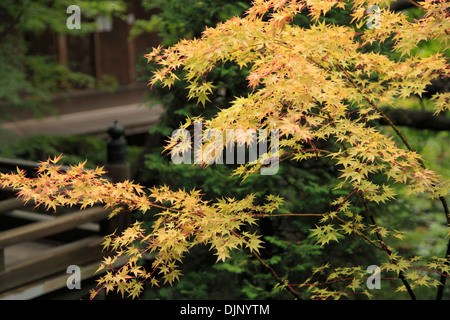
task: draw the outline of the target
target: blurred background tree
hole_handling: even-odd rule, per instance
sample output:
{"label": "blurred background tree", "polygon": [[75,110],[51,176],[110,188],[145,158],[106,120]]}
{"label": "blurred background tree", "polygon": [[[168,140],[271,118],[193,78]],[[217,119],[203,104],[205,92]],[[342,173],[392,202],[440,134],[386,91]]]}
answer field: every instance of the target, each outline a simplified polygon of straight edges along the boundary
{"label": "blurred background tree", "polygon": [[[74,34],[82,37],[95,30],[96,24],[94,17],[101,15],[109,17],[114,16],[123,18],[127,6],[125,0],[109,1],[95,0],[91,1],[51,0],[5,0],[0,3],[0,119],[11,116],[11,110],[32,109],[38,117],[44,110],[56,112],[52,107],[51,100],[55,94],[63,94],[72,88],[105,88],[105,84],[86,73],[71,71],[69,67],[55,57],[50,55],[43,50],[48,44],[39,41],[39,37],[45,33],[51,33],[55,35]],[[66,23],[69,16],[66,9],[71,5],[77,5],[82,6],[83,27],[79,29],[69,29]]]}

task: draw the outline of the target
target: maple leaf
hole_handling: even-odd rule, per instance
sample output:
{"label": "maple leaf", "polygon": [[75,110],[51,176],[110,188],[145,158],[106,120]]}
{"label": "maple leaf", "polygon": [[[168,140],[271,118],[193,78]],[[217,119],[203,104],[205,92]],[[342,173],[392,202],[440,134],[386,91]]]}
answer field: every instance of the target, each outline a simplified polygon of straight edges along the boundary
{"label": "maple leaf", "polygon": [[143,284],[139,282],[134,282],[132,286],[131,288],[132,288],[129,292],[129,297],[131,297],[133,299],[139,296],[144,289]]}
{"label": "maple leaf", "polygon": [[252,234],[250,235],[248,235],[248,237],[246,241],[246,246],[252,251],[259,253],[259,249],[263,246],[261,246],[262,241],[258,238],[262,237],[260,235]]}

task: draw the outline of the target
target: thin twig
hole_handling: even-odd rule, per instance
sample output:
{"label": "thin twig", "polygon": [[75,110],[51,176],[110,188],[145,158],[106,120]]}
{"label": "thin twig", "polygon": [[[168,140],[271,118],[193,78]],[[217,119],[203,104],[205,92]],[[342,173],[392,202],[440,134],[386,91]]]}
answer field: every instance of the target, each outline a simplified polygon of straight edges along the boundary
{"label": "thin twig", "polygon": [[262,217],[272,217],[289,216],[313,216],[322,217],[327,214],[321,214],[303,213],[305,214],[297,213],[281,213],[279,214],[253,214],[253,216]]}
{"label": "thin twig", "polygon": [[[256,257],[256,258],[265,268],[269,270],[272,275],[277,282],[282,285],[286,285],[286,289],[294,296],[295,300],[303,300],[291,286],[286,282],[282,279],[278,275],[275,270],[262,260],[262,259],[256,251],[252,250],[249,251]],[[232,233],[237,236],[241,236],[235,231],[237,230],[233,230]]]}
{"label": "thin twig", "polygon": [[[442,300],[444,291],[444,289],[447,277],[448,277],[448,273],[443,272],[441,275],[440,280],[440,285],[439,285],[436,297],[436,300]],[[445,263],[446,267],[450,265],[450,238],[447,247],[446,257],[447,261]]]}
{"label": "thin twig", "polygon": [[[366,102],[370,104],[385,120],[393,129],[404,144],[411,153],[416,151],[411,147],[406,139],[400,131],[386,114],[371,101],[354,82],[352,78],[348,74],[340,65],[335,66],[342,72],[343,72],[346,78],[363,96]],[[439,198],[443,206],[447,221],[449,228],[450,226],[450,215],[448,206],[445,198],[441,196]],[[438,300],[442,299],[443,290],[447,276],[443,274],[441,277],[440,284],[438,290],[437,298]],[[331,69],[326,68],[316,61],[311,57],[305,57],[310,61],[322,69],[329,71]],[[450,240],[447,249],[447,264],[450,264]],[[417,159],[422,167],[422,168],[426,169],[425,165],[421,159]],[[423,8],[418,4],[412,0],[407,0],[411,3],[418,7]],[[410,288],[402,274],[402,281]],[[410,295],[413,299],[414,296],[411,289]],[[289,44],[282,43],[286,46]]]}
{"label": "thin twig", "polygon": [[[350,83],[363,95],[365,100],[379,113],[392,128],[396,133],[410,152],[415,152],[415,150],[411,147],[406,139],[395,125],[387,115],[379,108],[370,99],[366,97],[362,91],[354,82],[345,70],[341,66],[337,65],[338,69],[343,72]],[[442,196],[440,196],[439,199],[443,206],[444,211],[447,221],[448,228],[450,226],[450,214],[448,206],[446,199]],[[436,300],[442,300],[443,291],[446,281],[447,275],[442,275],[440,281],[440,286],[439,284]],[[447,259],[446,265],[450,265],[450,240],[447,246],[446,260]],[[419,157],[419,163],[423,169],[427,169],[424,163]],[[432,188],[436,186],[433,183]]]}
{"label": "thin twig", "polygon": [[[412,300],[416,300],[416,298],[414,292],[413,292],[411,287],[401,271],[399,271],[399,276]],[[373,225],[377,226],[377,224],[373,215],[364,197],[364,193],[360,192],[360,196],[362,200],[365,210],[371,221]],[[392,253],[388,247],[386,245],[381,235],[377,229],[375,229],[376,231],[377,237],[379,240],[381,245],[388,255],[390,257]],[[397,265],[397,260],[390,258],[393,263]]]}
{"label": "thin twig", "polygon": [[426,11],[426,9],[421,5],[412,0],[407,0],[408,2],[421,9]]}
{"label": "thin twig", "polygon": [[251,252],[264,267],[270,271],[272,275],[276,280],[279,283],[283,285],[286,285],[286,289],[293,295],[296,300],[303,300],[291,286],[280,278],[273,268],[271,267],[263,261],[259,255],[253,250],[251,250]]}

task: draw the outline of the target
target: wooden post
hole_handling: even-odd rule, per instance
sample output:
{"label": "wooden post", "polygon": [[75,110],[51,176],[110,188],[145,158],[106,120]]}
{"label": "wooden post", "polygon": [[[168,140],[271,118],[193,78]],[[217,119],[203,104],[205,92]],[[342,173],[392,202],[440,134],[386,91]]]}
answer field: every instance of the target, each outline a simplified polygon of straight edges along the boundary
{"label": "wooden post", "polygon": [[[130,178],[130,167],[127,161],[127,155],[126,148],[127,144],[124,136],[125,132],[124,128],[115,120],[108,130],[109,138],[107,145],[107,162],[105,169],[111,180],[114,183],[122,182]],[[130,212],[119,212],[117,215],[100,223],[100,233],[103,235],[109,235],[114,233],[119,235],[130,225],[131,221]],[[120,294],[111,291],[105,298],[107,300],[117,300],[121,299]],[[104,255],[114,254],[108,250],[103,252]]]}
{"label": "wooden post", "polygon": [[[127,161],[127,153],[126,148],[127,144],[124,136],[125,132],[124,128],[115,120],[114,123],[109,127],[108,132],[110,138],[107,144],[107,162],[105,169],[107,172],[113,183],[123,182],[124,181],[130,179],[130,167]],[[111,234],[115,231],[120,234],[123,231],[130,225],[131,221],[130,212],[121,212],[111,219],[104,221],[101,225],[101,233],[105,235]]]}
{"label": "wooden post", "polygon": [[67,44],[66,35],[64,34],[58,34],[57,38],[58,54],[58,59],[59,61],[67,70],[64,70],[61,84],[64,89],[66,89],[68,85],[67,72],[68,70],[68,57]]}
{"label": "wooden post", "polygon": [[66,67],[68,67],[68,59],[67,44],[66,35],[64,34],[58,34],[57,37],[58,55],[58,59],[60,63]]}

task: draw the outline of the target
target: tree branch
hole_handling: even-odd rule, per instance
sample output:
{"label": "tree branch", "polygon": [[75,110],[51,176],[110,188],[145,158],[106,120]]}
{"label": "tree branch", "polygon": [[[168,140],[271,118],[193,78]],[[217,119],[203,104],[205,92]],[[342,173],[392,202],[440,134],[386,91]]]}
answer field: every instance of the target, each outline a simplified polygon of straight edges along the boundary
{"label": "tree branch", "polygon": [[[367,103],[373,107],[373,109],[377,111],[387,122],[392,128],[396,133],[410,152],[415,152],[415,150],[411,147],[406,139],[396,126],[386,114],[368,98],[364,97]],[[443,196],[440,196],[439,199],[442,203],[448,226],[450,227],[450,215],[448,206],[446,200]],[[344,73],[347,79],[360,93],[364,95],[361,89],[355,84],[353,80],[348,74],[340,65],[336,66]],[[446,280],[446,275],[441,276],[441,282],[438,289],[437,299],[441,299]],[[450,251],[450,241],[447,247],[447,255],[446,255],[447,260],[447,264],[450,264],[450,255],[448,255]],[[418,159],[420,164],[423,169],[427,169],[424,163],[421,159]],[[434,187],[434,185],[431,186]]]}
{"label": "tree branch", "polygon": [[[359,191],[359,194],[366,212],[373,225],[376,227],[378,226],[364,196],[363,192]],[[391,258],[391,253],[392,253],[385,243],[381,235],[377,229],[376,231],[377,237],[380,243],[381,249],[385,251],[388,255],[390,260],[395,264],[397,264],[396,260]],[[415,295],[411,287],[401,271],[399,271],[399,277],[406,289],[412,300],[416,300]],[[347,147],[344,142],[341,142],[341,146],[342,145],[347,156],[349,155]],[[334,121],[330,115],[327,113],[329,120],[334,127]]]}
{"label": "tree branch", "polygon": [[398,0],[390,4],[390,9],[394,11],[399,11],[404,10],[415,6],[407,0]]}
{"label": "tree branch", "polygon": [[14,27],[18,24],[21,18],[21,17],[28,5],[28,1],[24,2],[19,13],[10,24],[10,25],[3,30],[0,34],[0,43],[4,37],[10,32],[12,31]]}
{"label": "tree branch", "polygon": [[292,287],[280,278],[277,274],[274,269],[264,262],[261,258],[255,251],[251,250],[251,252],[264,267],[270,271],[272,275],[276,280],[279,283],[283,285],[286,285],[287,290],[293,295],[296,300],[303,300]]}

